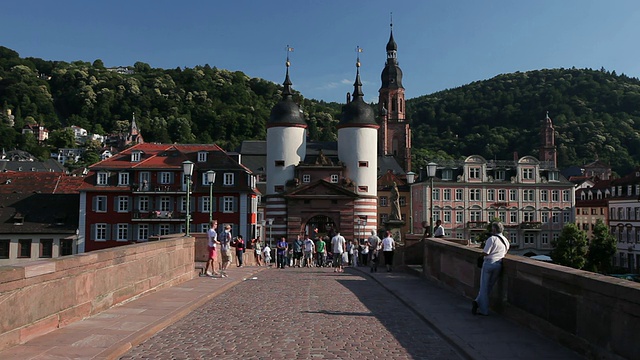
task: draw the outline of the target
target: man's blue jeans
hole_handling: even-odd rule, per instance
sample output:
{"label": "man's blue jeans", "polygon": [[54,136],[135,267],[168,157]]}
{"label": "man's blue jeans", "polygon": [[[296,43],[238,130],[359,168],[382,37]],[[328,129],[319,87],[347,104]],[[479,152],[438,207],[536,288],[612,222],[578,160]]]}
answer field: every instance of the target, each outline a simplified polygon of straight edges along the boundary
{"label": "man's blue jeans", "polygon": [[502,260],[492,263],[485,261],[483,264],[480,282],[480,287],[478,295],[475,300],[478,304],[478,313],[485,315],[488,315],[489,311],[489,296],[495,283],[498,281],[502,267]]}

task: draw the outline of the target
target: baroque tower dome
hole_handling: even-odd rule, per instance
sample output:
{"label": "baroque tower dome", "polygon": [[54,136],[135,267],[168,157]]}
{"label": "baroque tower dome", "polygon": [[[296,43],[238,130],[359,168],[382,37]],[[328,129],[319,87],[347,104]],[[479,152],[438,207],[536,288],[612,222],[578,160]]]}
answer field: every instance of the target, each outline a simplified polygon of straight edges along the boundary
{"label": "baroque tower dome", "polygon": [[270,117],[266,124],[267,128],[273,126],[302,126],[306,127],[307,125],[299,106],[293,100],[292,83],[289,77],[289,68],[290,64],[287,59],[286,66],[286,77],[284,83],[283,82],[284,88],[282,95],[282,99],[272,108]]}

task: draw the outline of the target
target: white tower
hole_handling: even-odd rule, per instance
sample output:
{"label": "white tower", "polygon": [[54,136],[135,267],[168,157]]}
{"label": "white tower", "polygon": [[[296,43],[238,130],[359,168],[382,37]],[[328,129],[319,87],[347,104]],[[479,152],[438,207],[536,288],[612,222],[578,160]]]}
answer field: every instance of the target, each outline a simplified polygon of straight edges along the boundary
{"label": "white tower", "polygon": [[287,68],[282,100],[273,107],[269,120],[266,125],[267,129],[267,160],[266,164],[267,180],[267,195],[277,194],[283,190],[276,190],[281,186],[284,190],[285,183],[294,178],[295,166],[306,157],[306,131],[307,125],[297,104],[293,101],[292,96],[291,82],[289,76],[289,61],[287,60]]}
{"label": "white tower", "polygon": [[363,95],[359,72],[360,63],[359,58],[356,64],[357,71],[352,98],[343,108],[341,120],[338,126],[338,157],[346,166],[346,177],[350,178],[356,185],[356,191],[359,197],[356,201],[354,212],[355,216],[367,220],[365,229],[377,229],[377,193],[378,125],[375,120],[374,111],[363,99]]}

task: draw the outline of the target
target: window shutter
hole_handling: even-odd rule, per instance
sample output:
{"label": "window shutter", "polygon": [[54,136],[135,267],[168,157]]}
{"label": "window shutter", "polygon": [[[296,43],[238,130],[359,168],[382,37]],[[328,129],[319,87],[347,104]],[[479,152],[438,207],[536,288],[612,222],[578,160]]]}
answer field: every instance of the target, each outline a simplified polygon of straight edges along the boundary
{"label": "window shutter", "polygon": [[190,200],[190,205],[189,203],[190,212],[195,212],[195,204],[196,200],[195,197],[191,199]]}
{"label": "window shutter", "polygon": [[223,212],[224,210],[224,198],[222,197],[220,198],[219,207],[219,212]]}
{"label": "window shutter", "polygon": [[127,224],[127,240],[131,241],[133,238],[133,226],[131,224]]}
{"label": "window shutter", "polygon": [[131,226],[130,239],[134,240],[138,240],[139,224],[134,224]]}
{"label": "window shutter", "polygon": [[115,209],[112,211],[117,212],[119,210],[118,205],[118,196],[114,196],[113,201],[114,205],[113,209]]}
{"label": "window shutter", "polygon": [[106,234],[105,239],[107,240],[111,240],[111,226],[107,225],[106,228]]}
{"label": "window shutter", "polygon": [[131,212],[132,206],[133,206],[132,203],[133,198],[130,196],[128,196],[127,199],[127,212]]}
{"label": "window shutter", "polygon": [[[95,241],[96,239],[96,235],[95,237],[96,231],[96,226],[95,224],[91,224],[90,228],[90,232],[89,239]],[[94,199],[95,201],[95,198]]]}
{"label": "window shutter", "polygon": [[214,197],[216,196],[212,197],[211,202],[211,208],[215,213],[216,207],[216,197]]}
{"label": "window shutter", "polygon": [[115,224],[111,226],[106,226],[109,227],[107,228],[112,227],[112,240],[118,240],[118,235],[117,226],[119,225]]}
{"label": "window shutter", "polygon": [[94,212],[97,211],[97,198],[95,195],[92,199],[92,209]]}
{"label": "window shutter", "polygon": [[175,173],[170,173],[169,180],[169,184],[173,184],[175,183],[175,179],[176,175]]}
{"label": "window shutter", "polygon": [[238,198],[235,198],[234,196],[233,201],[233,212],[237,212],[238,210]]}
{"label": "window shutter", "polygon": [[198,198],[198,206],[199,212],[204,212],[202,213],[206,212],[204,210],[203,204],[204,200],[204,197],[202,196]]}
{"label": "window shutter", "polygon": [[174,211],[174,200],[176,199],[170,199],[169,204],[169,211]]}

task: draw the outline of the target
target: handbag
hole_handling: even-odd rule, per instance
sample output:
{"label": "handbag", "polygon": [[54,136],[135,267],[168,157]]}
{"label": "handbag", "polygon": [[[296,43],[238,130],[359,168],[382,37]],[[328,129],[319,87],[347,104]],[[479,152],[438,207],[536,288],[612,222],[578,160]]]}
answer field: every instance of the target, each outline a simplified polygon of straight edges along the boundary
{"label": "handbag", "polygon": [[482,255],[477,258],[477,266],[478,268],[482,268],[483,267],[484,259],[484,255]]}

